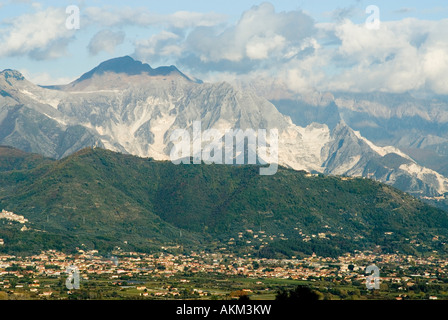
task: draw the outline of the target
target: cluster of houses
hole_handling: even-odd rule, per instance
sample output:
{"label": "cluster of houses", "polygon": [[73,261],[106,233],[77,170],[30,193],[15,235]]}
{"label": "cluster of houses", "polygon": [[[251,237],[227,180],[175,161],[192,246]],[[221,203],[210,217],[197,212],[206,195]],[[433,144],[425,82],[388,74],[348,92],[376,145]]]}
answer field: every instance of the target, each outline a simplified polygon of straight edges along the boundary
{"label": "cluster of houses", "polygon": [[0,213],[0,219],[6,219],[11,221],[15,221],[20,223],[23,224],[27,222],[28,222],[28,220],[22,216],[15,214],[12,212],[7,211],[3,209]]}
{"label": "cluster of houses", "polygon": [[[212,273],[226,275],[242,275],[259,279],[268,278],[278,278],[314,281],[321,278],[342,280],[349,283],[356,281],[365,283],[367,275],[365,269],[368,265],[377,264],[381,270],[381,265],[396,265],[396,270],[381,274],[381,281],[391,283],[404,283],[409,287],[415,284],[417,277],[431,281],[445,274],[448,261],[431,257],[426,259],[394,254],[378,254],[358,252],[352,255],[348,254],[337,258],[320,257],[313,255],[303,259],[261,259],[249,256],[237,257],[231,254],[210,253],[204,252],[197,253],[193,252],[189,255],[178,255],[166,253],[156,254],[148,254],[132,252],[120,253],[115,256],[106,258],[99,255],[97,251],[85,251],[81,250],[75,255],[68,255],[52,250],[29,257],[19,257],[7,255],[0,256],[0,290],[27,290],[43,296],[50,294],[54,288],[42,286],[38,279],[68,277],[67,268],[74,265],[79,269],[81,282],[86,281],[91,277],[102,275],[114,283],[118,283],[125,276],[130,279],[140,276],[148,276],[154,278],[168,278],[177,274],[192,273]],[[9,281],[5,279],[9,276],[14,276],[20,279],[26,276],[32,279],[37,279],[33,283],[24,285],[19,283],[13,287]],[[176,288],[159,292],[160,295],[168,295],[173,296],[180,295]],[[143,297],[148,295],[145,285],[136,285],[135,287]],[[423,271],[417,274],[410,273],[414,266],[420,266]],[[200,295],[207,294],[203,292],[196,292]],[[182,279],[182,283],[190,280]]]}

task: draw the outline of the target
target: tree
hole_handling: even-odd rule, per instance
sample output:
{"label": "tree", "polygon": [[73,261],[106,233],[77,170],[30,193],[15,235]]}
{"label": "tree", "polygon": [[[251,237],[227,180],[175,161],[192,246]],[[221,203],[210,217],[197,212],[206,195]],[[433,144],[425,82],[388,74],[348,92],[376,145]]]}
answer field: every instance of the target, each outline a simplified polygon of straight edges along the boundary
{"label": "tree", "polygon": [[280,290],[276,296],[276,300],[279,301],[289,302],[308,301],[315,301],[319,300],[319,295],[308,287],[300,285],[295,288],[295,289],[287,291],[287,290]]}
{"label": "tree", "polygon": [[241,301],[250,301],[250,297],[247,295],[241,295],[238,300]]}

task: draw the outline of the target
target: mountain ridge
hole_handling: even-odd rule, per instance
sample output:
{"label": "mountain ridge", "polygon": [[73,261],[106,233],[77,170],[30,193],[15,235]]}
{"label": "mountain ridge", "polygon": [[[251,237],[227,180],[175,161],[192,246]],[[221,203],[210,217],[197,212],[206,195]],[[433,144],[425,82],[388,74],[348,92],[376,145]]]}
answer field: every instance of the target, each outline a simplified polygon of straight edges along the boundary
{"label": "mountain ridge", "polygon": [[[228,83],[200,83],[188,80],[181,76],[147,76],[145,70],[154,70],[149,65],[138,62],[129,57],[122,57],[107,61],[86,73],[85,79],[57,90],[36,86],[25,79],[10,81],[4,77],[0,78],[0,143],[58,159],[65,157],[85,147],[97,146],[115,151],[162,160],[169,160],[172,146],[171,135],[176,129],[186,130],[191,135],[194,122],[201,121],[202,130],[215,129],[223,133],[228,129],[279,130],[278,144],[279,164],[293,169],[330,174],[369,177],[393,185],[399,185],[402,190],[417,195],[434,197],[446,193],[448,189],[448,179],[433,170],[429,170],[394,147],[380,147],[372,143],[348,125],[345,116],[339,116],[332,94],[317,96],[310,100],[328,108],[319,113],[309,112],[311,123],[295,124],[291,117],[284,115],[269,101],[250,90],[240,90]],[[412,164],[395,167],[387,154],[396,154]],[[111,70],[119,72],[128,68],[129,75],[106,71]],[[326,114],[332,117],[331,123],[325,120]]]}
{"label": "mountain ridge", "polygon": [[406,92],[402,94],[380,92],[362,93],[332,92],[333,99],[326,93],[328,99],[322,99],[324,93],[316,92],[306,94],[273,99],[269,100],[283,113],[291,117],[294,123],[303,126],[317,120],[321,123],[325,123],[331,126],[337,118],[344,119],[349,126],[377,145],[382,146],[393,146],[413,155],[421,165],[425,166],[437,171],[446,176],[448,172],[446,165],[448,161],[448,96],[430,96],[415,92]]}

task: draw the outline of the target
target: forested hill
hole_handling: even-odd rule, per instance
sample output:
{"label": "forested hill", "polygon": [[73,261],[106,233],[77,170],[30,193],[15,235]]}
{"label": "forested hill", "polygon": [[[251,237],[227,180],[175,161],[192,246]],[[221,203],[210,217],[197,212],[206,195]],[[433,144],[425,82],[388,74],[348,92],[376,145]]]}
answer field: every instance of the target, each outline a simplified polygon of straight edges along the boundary
{"label": "forested hill", "polygon": [[6,243],[0,247],[0,252],[21,253],[50,249],[70,251],[82,246],[108,251],[119,245],[122,249],[148,252],[160,250],[161,246],[168,246],[177,250],[215,250],[250,253],[263,257],[285,257],[313,254],[334,256],[356,250],[369,250],[418,254],[435,250],[443,255],[448,234],[448,213],[430,206],[396,189],[372,180],[314,175],[283,168],[274,176],[260,176],[258,166],[197,165],[175,165],[99,149],[85,149],[64,159],[56,161],[29,154],[4,146],[0,150],[0,208],[25,217],[28,230],[20,232],[21,224],[0,219],[0,237]]}

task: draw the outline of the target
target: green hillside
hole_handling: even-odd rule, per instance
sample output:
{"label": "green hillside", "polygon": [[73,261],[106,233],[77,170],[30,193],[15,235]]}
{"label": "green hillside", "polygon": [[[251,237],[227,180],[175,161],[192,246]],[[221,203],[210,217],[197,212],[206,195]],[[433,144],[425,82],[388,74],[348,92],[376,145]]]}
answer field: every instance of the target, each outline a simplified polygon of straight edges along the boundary
{"label": "green hillside", "polygon": [[17,170],[32,169],[38,166],[43,164],[52,162],[52,160],[41,156],[36,154],[27,153],[17,149],[10,147],[4,146],[0,146],[0,172]]}
{"label": "green hillside", "polygon": [[30,221],[26,226],[32,230],[20,231],[21,225],[0,220],[0,238],[5,239],[5,245],[0,247],[0,252],[28,252],[51,248],[69,251],[81,246],[108,251],[119,245],[122,249],[150,252],[160,250],[160,246],[181,247],[176,250],[223,250],[251,254],[263,257],[289,257],[293,255],[315,254],[334,256],[355,250],[398,251],[410,254],[424,254],[435,250],[445,255],[445,244],[448,234],[448,214],[393,188],[370,180],[317,176],[282,168],[273,176],[260,176],[257,166],[193,165],[176,165],[116,153],[100,149],[85,149],[67,158],[57,161],[22,154],[22,161],[7,161],[9,152],[13,158],[19,151],[0,147],[0,208],[22,215]]}

